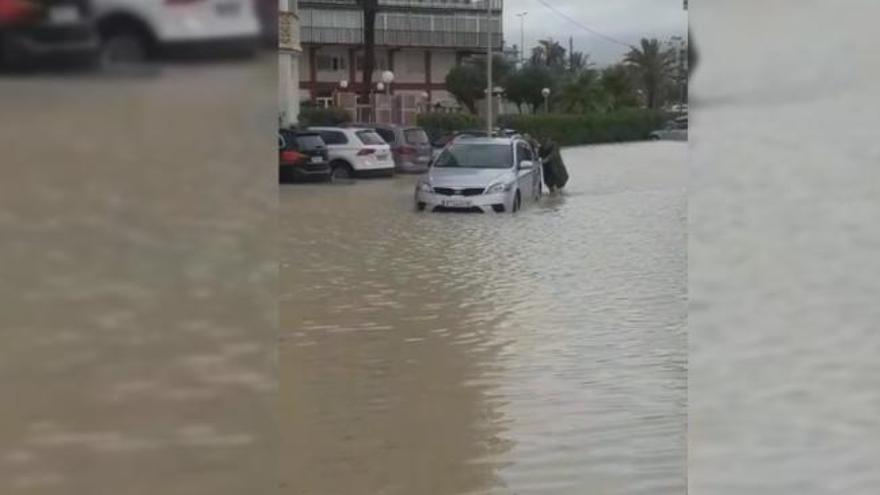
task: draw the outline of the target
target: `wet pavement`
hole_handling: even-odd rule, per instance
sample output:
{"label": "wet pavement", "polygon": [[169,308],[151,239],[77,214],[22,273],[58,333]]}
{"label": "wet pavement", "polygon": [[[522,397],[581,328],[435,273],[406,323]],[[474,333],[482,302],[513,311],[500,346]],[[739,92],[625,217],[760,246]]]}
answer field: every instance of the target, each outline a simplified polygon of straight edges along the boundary
{"label": "wet pavement", "polygon": [[281,353],[280,374],[283,494],[680,494],[685,492],[687,371],[686,302],[686,206],[687,144],[663,142],[576,148],[563,152],[572,178],[563,197],[547,197],[516,215],[467,215],[416,213],[412,203],[414,176],[360,182],[350,185],[283,185],[279,196]]}

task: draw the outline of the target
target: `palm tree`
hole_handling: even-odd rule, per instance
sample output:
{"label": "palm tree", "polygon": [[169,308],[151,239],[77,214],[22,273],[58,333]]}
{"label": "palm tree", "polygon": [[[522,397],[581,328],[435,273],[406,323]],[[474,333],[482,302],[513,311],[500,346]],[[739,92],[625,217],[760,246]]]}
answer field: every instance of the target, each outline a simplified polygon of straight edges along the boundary
{"label": "palm tree", "polygon": [[566,50],[558,42],[551,39],[544,40],[539,40],[539,44],[533,50],[531,62],[537,65],[543,65],[547,67],[565,67]]}
{"label": "palm tree", "polygon": [[637,106],[638,102],[637,94],[632,81],[630,71],[624,64],[617,64],[606,68],[602,72],[600,82],[603,92],[607,97],[609,105],[612,110],[616,110],[625,107]]}
{"label": "palm tree", "polygon": [[573,73],[578,73],[590,69],[595,65],[589,61],[589,54],[584,54],[583,52],[575,51],[570,54],[569,63],[569,70]]}
{"label": "palm tree", "polygon": [[361,89],[365,98],[369,97],[371,91],[372,81],[372,77],[375,67],[375,20],[379,9],[378,0],[357,0],[363,11],[363,19],[364,23],[363,30],[364,51],[363,68],[363,84]]}
{"label": "palm tree", "polygon": [[669,78],[674,59],[674,53],[669,50],[663,50],[657,38],[649,40],[644,38],[641,41],[641,48],[634,47],[625,55],[624,62],[633,69],[645,92],[647,107],[653,109],[658,107],[660,102],[658,96],[664,84]]}
{"label": "palm tree", "polygon": [[562,87],[559,97],[559,101],[564,111],[568,113],[579,112],[584,113],[586,112],[597,111],[605,107],[605,102],[604,93],[598,84],[598,75],[596,71],[589,69],[583,71],[578,77],[574,78]]}

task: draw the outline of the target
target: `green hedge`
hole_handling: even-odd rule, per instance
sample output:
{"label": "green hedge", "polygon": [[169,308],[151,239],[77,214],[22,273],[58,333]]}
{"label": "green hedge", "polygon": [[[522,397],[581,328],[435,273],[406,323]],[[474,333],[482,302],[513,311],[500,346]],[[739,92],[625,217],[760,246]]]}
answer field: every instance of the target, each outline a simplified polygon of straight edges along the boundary
{"label": "green hedge", "polygon": [[451,113],[434,112],[417,115],[417,125],[425,130],[429,136],[432,142],[446,135],[451,132],[472,129],[481,127],[481,123],[477,116],[466,113]]}
{"label": "green hedge", "polygon": [[334,107],[327,108],[302,108],[299,115],[299,125],[305,127],[310,126],[335,126],[346,123],[351,122],[352,118],[350,112],[342,108]]}
{"label": "green hedge", "polygon": [[499,127],[510,128],[522,133],[527,133],[539,139],[551,137],[561,146],[646,140],[651,131],[661,128],[670,116],[663,112],[640,109],[627,109],[606,113],[574,114],[503,115],[498,118]]}

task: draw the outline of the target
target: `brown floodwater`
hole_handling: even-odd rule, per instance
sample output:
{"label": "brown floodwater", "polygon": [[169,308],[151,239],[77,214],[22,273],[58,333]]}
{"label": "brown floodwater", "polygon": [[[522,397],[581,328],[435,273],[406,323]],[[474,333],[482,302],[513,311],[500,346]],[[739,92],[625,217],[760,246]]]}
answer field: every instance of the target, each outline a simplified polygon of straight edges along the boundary
{"label": "brown floodwater", "polygon": [[37,75],[0,78],[0,233],[0,392],[0,491],[3,495],[106,494],[155,495],[271,493],[277,490],[277,425],[275,421],[277,300],[275,124],[277,67],[272,57],[246,63],[167,67],[152,75],[110,76],[99,74]]}
{"label": "brown floodwater", "polygon": [[686,492],[686,263],[686,144],[665,142],[575,148],[564,151],[572,179],[563,197],[548,197],[517,215],[457,215],[416,213],[411,200],[416,178],[408,176],[343,185],[282,185],[279,198],[281,351],[280,378],[283,494],[681,494]]}

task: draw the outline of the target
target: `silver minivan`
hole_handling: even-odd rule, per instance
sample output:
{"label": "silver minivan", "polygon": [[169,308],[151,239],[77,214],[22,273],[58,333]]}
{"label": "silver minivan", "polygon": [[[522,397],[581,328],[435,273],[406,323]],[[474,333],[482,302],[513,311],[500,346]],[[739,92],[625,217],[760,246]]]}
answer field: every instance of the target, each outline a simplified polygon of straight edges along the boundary
{"label": "silver minivan", "polygon": [[395,165],[396,171],[401,172],[421,173],[427,171],[433,156],[433,149],[428,136],[424,129],[417,127],[400,126],[388,124],[369,124],[368,126],[376,131],[391,147]]}

